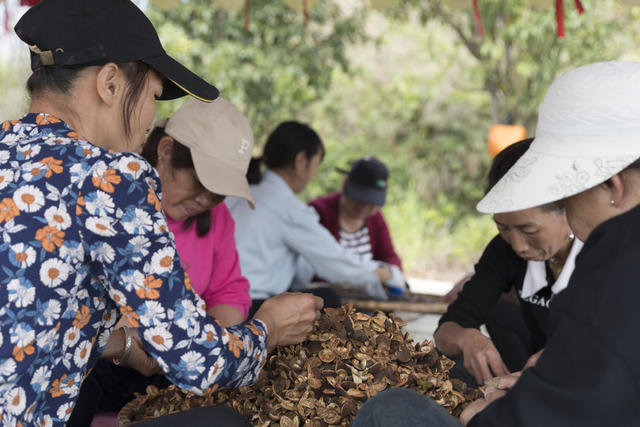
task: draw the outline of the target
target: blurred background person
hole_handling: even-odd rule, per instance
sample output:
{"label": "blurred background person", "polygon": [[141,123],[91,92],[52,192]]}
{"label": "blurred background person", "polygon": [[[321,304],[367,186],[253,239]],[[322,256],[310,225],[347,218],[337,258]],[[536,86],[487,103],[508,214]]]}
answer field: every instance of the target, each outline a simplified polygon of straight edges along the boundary
{"label": "blurred background person", "polygon": [[364,259],[384,262],[391,269],[392,277],[385,284],[391,294],[397,295],[402,293],[406,285],[402,272],[401,260],[394,248],[389,230],[381,210],[386,201],[389,174],[386,165],[373,156],[366,156],[354,162],[347,174],[341,191],[314,199],[310,204],[317,211],[321,223],[344,248]]}
{"label": "blurred background person", "polygon": [[[249,180],[255,205],[254,211],[241,199],[228,199],[227,204],[236,223],[236,241],[240,257],[241,269],[250,282],[250,294],[253,302],[252,311],[256,310],[266,298],[285,292],[291,287],[296,277],[298,260],[301,256],[309,262],[317,274],[332,283],[344,283],[361,287],[373,298],[387,299],[382,284],[393,276],[390,268],[369,260],[364,260],[343,248],[320,223],[316,211],[297,197],[313,178],[324,156],[324,146],[318,134],[307,125],[296,121],[287,121],[278,125],[268,138],[261,158],[254,159],[249,169]],[[323,298],[326,306],[337,307],[340,303],[338,295],[329,288],[315,288],[307,290]],[[264,172],[260,168],[261,162],[267,166]],[[306,278],[306,283],[311,280],[312,274]]]}

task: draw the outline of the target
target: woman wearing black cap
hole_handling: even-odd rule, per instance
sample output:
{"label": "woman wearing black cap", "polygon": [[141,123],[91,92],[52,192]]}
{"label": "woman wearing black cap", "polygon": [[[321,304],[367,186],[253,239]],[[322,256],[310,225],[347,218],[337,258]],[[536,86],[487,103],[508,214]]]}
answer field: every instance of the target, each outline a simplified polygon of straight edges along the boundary
{"label": "woman wearing black cap", "polygon": [[[64,425],[71,412],[82,380],[98,357],[116,358],[147,373],[162,370],[170,381],[183,388],[199,393],[222,386],[233,387],[254,382],[266,357],[267,347],[302,341],[320,312],[321,301],[310,295],[284,295],[266,302],[253,320],[226,330],[205,314],[203,301],[195,295],[183,270],[159,203],[159,179],[152,167],[137,154],[154,117],[156,99],[171,99],[188,93],[210,102],[218,91],[166,55],[150,22],[134,4],[127,0],[45,0],[26,13],[15,28],[19,36],[31,46],[33,73],[27,84],[32,97],[30,112],[20,119],[3,122],[0,128],[0,224],[3,240],[0,251],[0,414],[2,425]],[[118,317],[124,317],[137,329],[112,329]]]}
{"label": "woman wearing black cap", "polygon": [[380,209],[385,204],[388,178],[388,171],[384,163],[372,156],[366,156],[355,161],[347,175],[342,191],[317,198],[310,203],[318,213],[322,225],[329,230],[334,237],[343,247],[365,259],[383,262],[390,266],[392,273],[392,278],[385,282],[392,294],[402,293],[406,285],[401,269],[401,260],[394,248],[388,228]]}

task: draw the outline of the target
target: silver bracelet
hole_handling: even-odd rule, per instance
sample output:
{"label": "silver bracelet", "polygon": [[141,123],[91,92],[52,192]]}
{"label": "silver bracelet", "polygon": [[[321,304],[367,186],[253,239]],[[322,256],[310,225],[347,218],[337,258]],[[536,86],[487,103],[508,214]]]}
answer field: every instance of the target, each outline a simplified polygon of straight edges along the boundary
{"label": "silver bracelet", "polygon": [[125,347],[123,352],[120,358],[118,359],[116,364],[125,363],[126,359],[130,353],[132,341],[131,334],[129,328],[126,326],[124,326],[120,329],[123,329],[125,334]]}

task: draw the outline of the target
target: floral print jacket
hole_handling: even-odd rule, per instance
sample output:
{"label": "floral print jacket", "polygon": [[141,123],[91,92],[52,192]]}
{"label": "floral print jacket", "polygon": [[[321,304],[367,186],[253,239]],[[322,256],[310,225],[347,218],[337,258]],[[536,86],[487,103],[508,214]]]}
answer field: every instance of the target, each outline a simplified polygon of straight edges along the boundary
{"label": "floral print jacket", "polygon": [[95,146],[83,139],[60,120],[46,114],[29,113],[21,119],[2,123],[0,130],[0,426],[35,424],[44,426],[63,425],[71,412],[83,378],[99,356],[118,318],[124,315],[137,329],[147,350],[158,362],[168,378],[182,388],[198,393],[214,390],[218,387],[242,386],[254,382],[266,358],[267,329],[264,323],[256,319],[226,330],[206,314],[203,301],[192,291],[188,277],[182,268],[160,204],[160,181],[154,169],[138,154],[112,152]]}

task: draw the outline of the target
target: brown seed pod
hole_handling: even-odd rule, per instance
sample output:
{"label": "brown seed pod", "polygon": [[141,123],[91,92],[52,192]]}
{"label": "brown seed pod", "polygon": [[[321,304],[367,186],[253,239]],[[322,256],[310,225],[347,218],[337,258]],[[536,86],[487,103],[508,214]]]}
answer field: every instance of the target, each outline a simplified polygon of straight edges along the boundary
{"label": "brown seed pod", "polygon": [[229,390],[220,390],[201,396],[183,391],[174,386],[161,390],[149,385],[145,395],[139,395],[119,413],[119,425],[124,426],[137,421],[207,405],[228,405],[237,410],[256,426],[290,426],[321,427],[332,425],[349,426],[358,410],[367,399],[386,389],[394,387],[407,387],[431,397],[456,417],[470,401],[481,397],[480,391],[469,389],[457,380],[450,380],[448,372],[453,365],[453,361],[439,355],[432,342],[413,343],[410,337],[402,332],[405,321],[378,311],[374,316],[355,311],[350,305],[337,309],[326,309],[306,341],[301,344],[277,348],[271,352],[259,378],[253,386]]}

